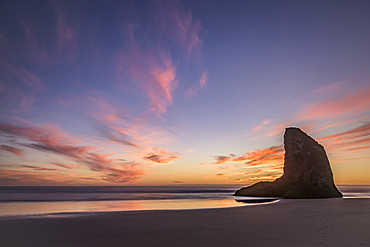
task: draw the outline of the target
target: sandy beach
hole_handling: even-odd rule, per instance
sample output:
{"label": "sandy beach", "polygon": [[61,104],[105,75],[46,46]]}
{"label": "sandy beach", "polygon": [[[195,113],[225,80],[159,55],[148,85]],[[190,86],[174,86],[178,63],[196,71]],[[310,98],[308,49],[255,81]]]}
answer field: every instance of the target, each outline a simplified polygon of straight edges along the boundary
{"label": "sandy beach", "polygon": [[11,246],[370,246],[370,199],[320,199],[316,200],[282,200],[276,203],[254,206],[214,209],[184,210],[169,210],[66,214],[57,214],[46,216],[34,216],[25,218],[17,217],[1,218],[0,223],[0,246],[6,247]]}

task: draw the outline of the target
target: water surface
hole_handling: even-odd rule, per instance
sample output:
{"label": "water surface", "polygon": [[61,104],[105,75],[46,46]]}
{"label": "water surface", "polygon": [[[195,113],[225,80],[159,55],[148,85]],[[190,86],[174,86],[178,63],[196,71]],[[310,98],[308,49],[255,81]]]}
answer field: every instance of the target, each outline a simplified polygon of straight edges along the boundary
{"label": "water surface", "polygon": [[[25,215],[78,212],[124,211],[141,210],[177,209],[222,208],[257,204],[261,198],[251,198],[243,197],[241,202],[239,197],[234,197],[233,194],[239,187],[221,186],[112,186],[2,186],[0,189],[0,216]],[[370,198],[370,186],[337,186],[339,190],[343,193],[344,198]],[[251,201],[244,201],[247,199],[254,199]]]}

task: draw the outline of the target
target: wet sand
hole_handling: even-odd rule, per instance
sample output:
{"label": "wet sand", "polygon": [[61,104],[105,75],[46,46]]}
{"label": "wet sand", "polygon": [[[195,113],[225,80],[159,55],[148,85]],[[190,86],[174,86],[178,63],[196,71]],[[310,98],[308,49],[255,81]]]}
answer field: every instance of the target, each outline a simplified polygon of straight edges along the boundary
{"label": "wet sand", "polygon": [[140,211],[95,213],[59,214],[23,218],[19,217],[0,218],[0,246],[137,246],[234,246],[370,246],[370,199],[320,199],[318,200],[282,200],[276,203],[253,206],[217,209]]}

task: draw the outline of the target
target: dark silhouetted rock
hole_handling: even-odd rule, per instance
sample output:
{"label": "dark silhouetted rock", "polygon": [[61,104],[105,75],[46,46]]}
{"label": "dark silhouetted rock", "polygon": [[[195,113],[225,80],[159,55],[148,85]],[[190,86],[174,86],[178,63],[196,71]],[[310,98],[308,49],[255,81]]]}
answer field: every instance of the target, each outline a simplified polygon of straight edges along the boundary
{"label": "dark silhouetted rock", "polygon": [[235,192],[234,196],[247,196],[270,197],[295,198],[324,198],[343,197],[336,187],[333,180],[333,176],[327,156],[323,146],[318,143],[312,138],[298,128],[291,127],[286,129],[284,136],[285,159],[284,166],[284,174],[273,182],[260,182],[248,187],[242,188]]}

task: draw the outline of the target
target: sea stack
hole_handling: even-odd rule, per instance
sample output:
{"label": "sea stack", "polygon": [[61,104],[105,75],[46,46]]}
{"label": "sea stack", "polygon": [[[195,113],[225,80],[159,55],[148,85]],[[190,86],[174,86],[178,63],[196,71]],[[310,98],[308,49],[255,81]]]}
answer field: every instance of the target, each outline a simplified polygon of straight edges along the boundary
{"label": "sea stack", "polygon": [[234,196],[253,196],[264,197],[301,198],[327,198],[342,197],[342,195],[335,186],[331,169],[324,147],[297,127],[291,127],[286,129],[284,136],[285,159],[284,164],[284,174],[273,182],[259,182],[248,187],[242,188],[235,192]]}

